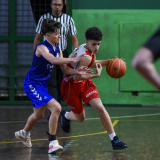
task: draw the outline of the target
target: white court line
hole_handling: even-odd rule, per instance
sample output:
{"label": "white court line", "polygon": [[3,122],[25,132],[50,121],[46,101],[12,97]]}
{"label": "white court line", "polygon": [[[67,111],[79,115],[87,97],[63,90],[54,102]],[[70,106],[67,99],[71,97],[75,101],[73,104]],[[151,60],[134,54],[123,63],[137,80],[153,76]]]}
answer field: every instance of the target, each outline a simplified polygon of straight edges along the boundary
{"label": "white court line", "polygon": [[[24,123],[22,122],[26,123],[28,121],[4,121],[0,122],[0,124],[3,123]],[[49,122],[46,120],[39,120],[41,121],[37,121],[40,122]]]}
{"label": "white court line", "polygon": [[[125,116],[111,117],[109,118],[122,118],[135,117],[147,116],[160,115],[160,113],[154,113],[156,114],[151,114],[137,115]],[[86,118],[86,120],[97,119],[101,119],[99,118]]]}
{"label": "white court line", "polygon": [[[124,116],[110,117],[111,119],[114,118],[112,119],[117,118],[122,118],[135,117],[149,116],[158,115],[160,115],[160,113],[156,113],[154,114],[150,114],[138,115]],[[18,123],[27,122],[25,121],[2,121],[4,122],[0,122],[0,124],[3,123]],[[84,120],[90,120],[99,119],[101,118],[87,118]],[[39,120],[41,121],[37,121],[40,122],[49,122],[46,120]]]}

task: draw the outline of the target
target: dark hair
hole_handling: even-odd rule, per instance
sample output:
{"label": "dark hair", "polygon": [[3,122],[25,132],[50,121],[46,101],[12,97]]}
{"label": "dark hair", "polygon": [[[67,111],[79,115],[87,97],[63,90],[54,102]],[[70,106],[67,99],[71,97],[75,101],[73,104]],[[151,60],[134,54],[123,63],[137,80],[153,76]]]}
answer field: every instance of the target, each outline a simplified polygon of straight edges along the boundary
{"label": "dark hair", "polygon": [[[53,0],[50,0],[51,4]],[[63,0],[62,0],[62,2],[63,4]]]}
{"label": "dark hair", "polygon": [[87,30],[85,33],[86,40],[92,40],[101,41],[102,39],[103,34],[102,33],[97,27],[92,27],[88,29]]}
{"label": "dark hair", "polygon": [[46,33],[52,33],[56,31],[56,30],[61,28],[62,27],[61,23],[53,20],[49,18],[45,19],[44,19],[41,26],[41,31],[44,36]]}

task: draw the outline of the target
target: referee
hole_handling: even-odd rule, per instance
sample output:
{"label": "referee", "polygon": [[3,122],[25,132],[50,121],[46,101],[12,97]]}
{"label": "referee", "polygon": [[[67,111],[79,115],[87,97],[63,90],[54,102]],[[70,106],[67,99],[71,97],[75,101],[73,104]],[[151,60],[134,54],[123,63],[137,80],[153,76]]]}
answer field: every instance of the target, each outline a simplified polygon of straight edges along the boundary
{"label": "referee", "polygon": [[[78,40],[76,35],[77,33],[75,25],[73,20],[72,17],[64,13],[62,13],[63,5],[64,7],[63,0],[51,0],[51,5],[52,13],[47,13],[41,16],[38,22],[38,24],[36,30],[36,35],[34,40],[33,51],[37,45],[41,42],[42,36],[41,31],[41,27],[43,19],[50,18],[61,23],[62,25],[61,32],[60,30],[61,38],[59,44],[59,45],[61,48],[63,53],[63,57],[68,57],[67,40],[67,36],[69,35],[71,39],[72,43],[73,49],[78,48],[79,45]],[[61,104],[62,99],[62,95],[60,90],[62,79],[63,81],[63,74],[59,66],[58,65],[53,67],[52,73],[47,83],[48,87],[48,91],[50,95],[51,95]]]}

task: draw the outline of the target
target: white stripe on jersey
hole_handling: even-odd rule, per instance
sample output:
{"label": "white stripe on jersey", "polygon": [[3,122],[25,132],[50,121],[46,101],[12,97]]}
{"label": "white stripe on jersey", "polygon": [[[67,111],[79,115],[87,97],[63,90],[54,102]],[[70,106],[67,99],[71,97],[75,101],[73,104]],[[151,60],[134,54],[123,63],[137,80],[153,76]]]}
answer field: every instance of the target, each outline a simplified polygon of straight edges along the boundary
{"label": "white stripe on jersey", "polygon": [[61,48],[63,52],[67,47],[67,36],[69,35],[71,36],[77,34],[76,28],[73,20],[72,17],[71,17],[68,15],[64,13],[61,15],[62,16],[57,18],[55,17],[50,13],[48,13],[43,15],[42,15],[39,20],[36,30],[36,32],[41,34],[41,27],[43,19],[50,18],[55,20],[56,21],[60,22],[62,25],[61,32],[60,30],[61,38],[59,44],[59,45]]}

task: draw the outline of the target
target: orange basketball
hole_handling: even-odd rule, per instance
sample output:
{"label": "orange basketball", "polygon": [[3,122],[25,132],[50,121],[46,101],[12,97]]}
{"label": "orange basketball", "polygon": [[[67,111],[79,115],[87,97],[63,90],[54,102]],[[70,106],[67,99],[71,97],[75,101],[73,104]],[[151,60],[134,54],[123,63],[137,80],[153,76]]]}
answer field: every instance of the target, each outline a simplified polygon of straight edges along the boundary
{"label": "orange basketball", "polygon": [[108,63],[106,67],[106,70],[109,76],[113,78],[121,78],[126,72],[126,68],[127,70],[126,64],[123,60],[116,57],[112,59],[108,62]]}

